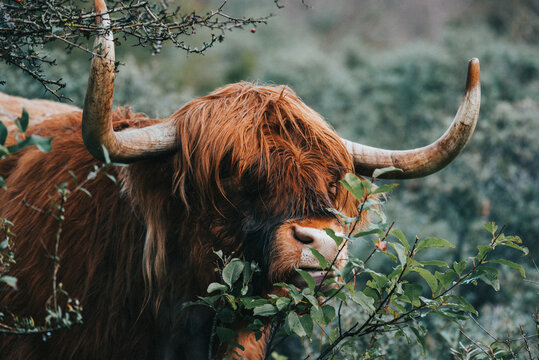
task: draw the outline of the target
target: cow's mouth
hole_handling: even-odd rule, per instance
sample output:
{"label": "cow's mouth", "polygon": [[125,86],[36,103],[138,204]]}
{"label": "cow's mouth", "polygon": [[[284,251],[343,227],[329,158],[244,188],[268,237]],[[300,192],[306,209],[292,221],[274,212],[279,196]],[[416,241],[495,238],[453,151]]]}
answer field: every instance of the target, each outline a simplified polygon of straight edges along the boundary
{"label": "cow's mouth", "polygon": [[[304,271],[311,275],[317,287],[326,282],[326,280],[335,278],[335,275],[333,271],[319,269],[305,268],[300,269]],[[297,273],[290,279],[290,283],[295,285],[300,288],[304,288],[308,286],[308,285],[304,278],[298,273]],[[327,290],[332,287],[333,284],[321,286],[321,290],[323,291]]]}

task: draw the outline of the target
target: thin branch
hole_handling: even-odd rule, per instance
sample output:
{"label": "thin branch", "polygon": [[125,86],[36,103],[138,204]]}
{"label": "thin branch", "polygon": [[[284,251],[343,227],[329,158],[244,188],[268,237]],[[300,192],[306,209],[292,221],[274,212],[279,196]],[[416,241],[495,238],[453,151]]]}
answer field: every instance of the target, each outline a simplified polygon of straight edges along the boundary
{"label": "thin branch", "polygon": [[476,325],[484,332],[488,335],[495,341],[499,341],[498,338],[497,338],[493,335],[487,330],[471,315],[469,315],[469,316]]}
{"label": "thin branch", "polygon": [[493,358],[491,357],[493,356],[483,349],[482,345],[478,343],[467,335],[466,334],[461,327],[460,329],[459,327],[459,331],[462,335],[476,346],[476,348],[480,349],[488,358]]}

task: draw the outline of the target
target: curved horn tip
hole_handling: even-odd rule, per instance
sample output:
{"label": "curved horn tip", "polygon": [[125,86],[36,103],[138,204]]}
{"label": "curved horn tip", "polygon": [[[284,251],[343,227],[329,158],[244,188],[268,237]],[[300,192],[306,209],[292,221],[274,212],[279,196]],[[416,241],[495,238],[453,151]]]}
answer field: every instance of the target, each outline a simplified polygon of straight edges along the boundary
{"label": "curved horn tip", "polygon": [[478,59],[474,57],[469,62],[468,68],[468,72],[466,84],[466,89],[467,93],[469,91],[478,85],[479,85],[480,81],[480,64],[479,59]]}
{"label": "curved horn tip", "polygon": [[101,14],[102,13],[107,12],[107,8],[105,3],[104,0],[95,0],[94,3],[95,10],[96,12]]}

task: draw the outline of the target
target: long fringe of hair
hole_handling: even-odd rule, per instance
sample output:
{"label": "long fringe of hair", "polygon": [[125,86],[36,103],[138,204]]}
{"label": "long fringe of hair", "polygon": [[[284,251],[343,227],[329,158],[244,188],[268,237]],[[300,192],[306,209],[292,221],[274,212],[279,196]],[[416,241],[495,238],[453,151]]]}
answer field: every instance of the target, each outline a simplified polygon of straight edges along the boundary
{"label": "long fringe of hair", "polygon": [[144,270],[150,282],[153,274],[157,280],[165,274],[166,252],[165,240],[166,234],[163,221],[163,196],[173,196],[181,199],[187,215],[190,211],[203,212],[209,210],[219,210],[219,203],[222,199],[229,200],[226,183],[240,184],[246,175],[272,185],[271,189],[275,194],[275,201],[267,206],[281,212],[293,211],[300,216],[313,211],[315,207],[330,206],[353,213],[354,206],[338,183],[346,172],[353,172],[352,158],[338,136],[319,114],[304,104],[291,89],[285,86],[262,86],[242,82],[225,86],[206,96],[197,99],[187,104],[171,116],[171,120],[176,121],[179,150],[173,159],[172,180],[172,192],[148,199],[148,191],[154,191],[146,178],[144,186],[137,186],[145,192],[139,193],[148,224],[144,256]]}

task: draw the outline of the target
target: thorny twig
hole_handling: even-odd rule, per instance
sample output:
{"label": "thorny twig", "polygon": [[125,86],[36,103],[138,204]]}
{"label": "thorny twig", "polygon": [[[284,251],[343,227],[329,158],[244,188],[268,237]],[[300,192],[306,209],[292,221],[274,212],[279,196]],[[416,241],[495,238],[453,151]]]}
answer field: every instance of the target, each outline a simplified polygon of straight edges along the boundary
{"label": "thorny twig", "polygon": [[[51,80],[44,71],[43,65],[56,65],[55,60],[51,60],[43,50],[44,46],[55,41],[60,41],[66,44],[68,51],[75,49],[96,55],[87,40],[102,30],[95,22],[96,14],[91,7],[81,8],[81,4],[73,0],[20,0],[0,3],[0,59],[8,65],[15,66],[41,83],[45,90],[59,99],[69,99],[57,91],[66,86],[62,79]],[[131,38],[136,40],[135,46],[150,47],[154,53],[158,53],[164,44],[168,42],[188,53],[203,53],[218,41],[222,41],[227,30],[265,23],[271,15],[256,18],[231,16],[223,10],[228,0],[223,0],[216,10],[211,10],[204,14],[196,13],[181,13],[179,8],[171,10],[164,1],[121,0],[111,3],[107,13],[111,15],[111,29],[117,38]],[[200,47],[193,46],[180,39],[197,33],[203,30],[208,30],[207,41],[203,41]],[[0,83],[6,83],[1,78]]]}
{"label": "thorny twig", "polygon": [[[54,240],[53,252],[50,256],[53,262],[52,281],[52,312],[55,313],[59,311],[58,300],[58,293],[61,286],[58,281],[58,273],[60,266],[60,261],[59,250],[64,221],[65,221],[65,206],[70,194],[80,191],[88,193],[84,187],[87,183],[95,178],[99,173],[105,173],[111,164],[104,164],[100,167],[96,167],[84,181],[80,182],[75,178],[77,185],[73,190],[67,189],[67,185],[59,185],[56,190],[59,196],[58,202],[51,198],[53,206],[50,210],[45,210],[29,203],[24,198],[22,201],[24,205],[32,210],[42,214],[53,216],[58,224]],[[47,335],[52,332],[64,329],[67,325],[57,319],[56,323],[52,325],[22,327],[17,324],[17,317],[12,315],[16,325],[11,326],[4,323],[0,322],[0,334],[40,334]],[[80,309],[77,301],[74,310]],[[53,215],[53,210],[57,213]]]}

